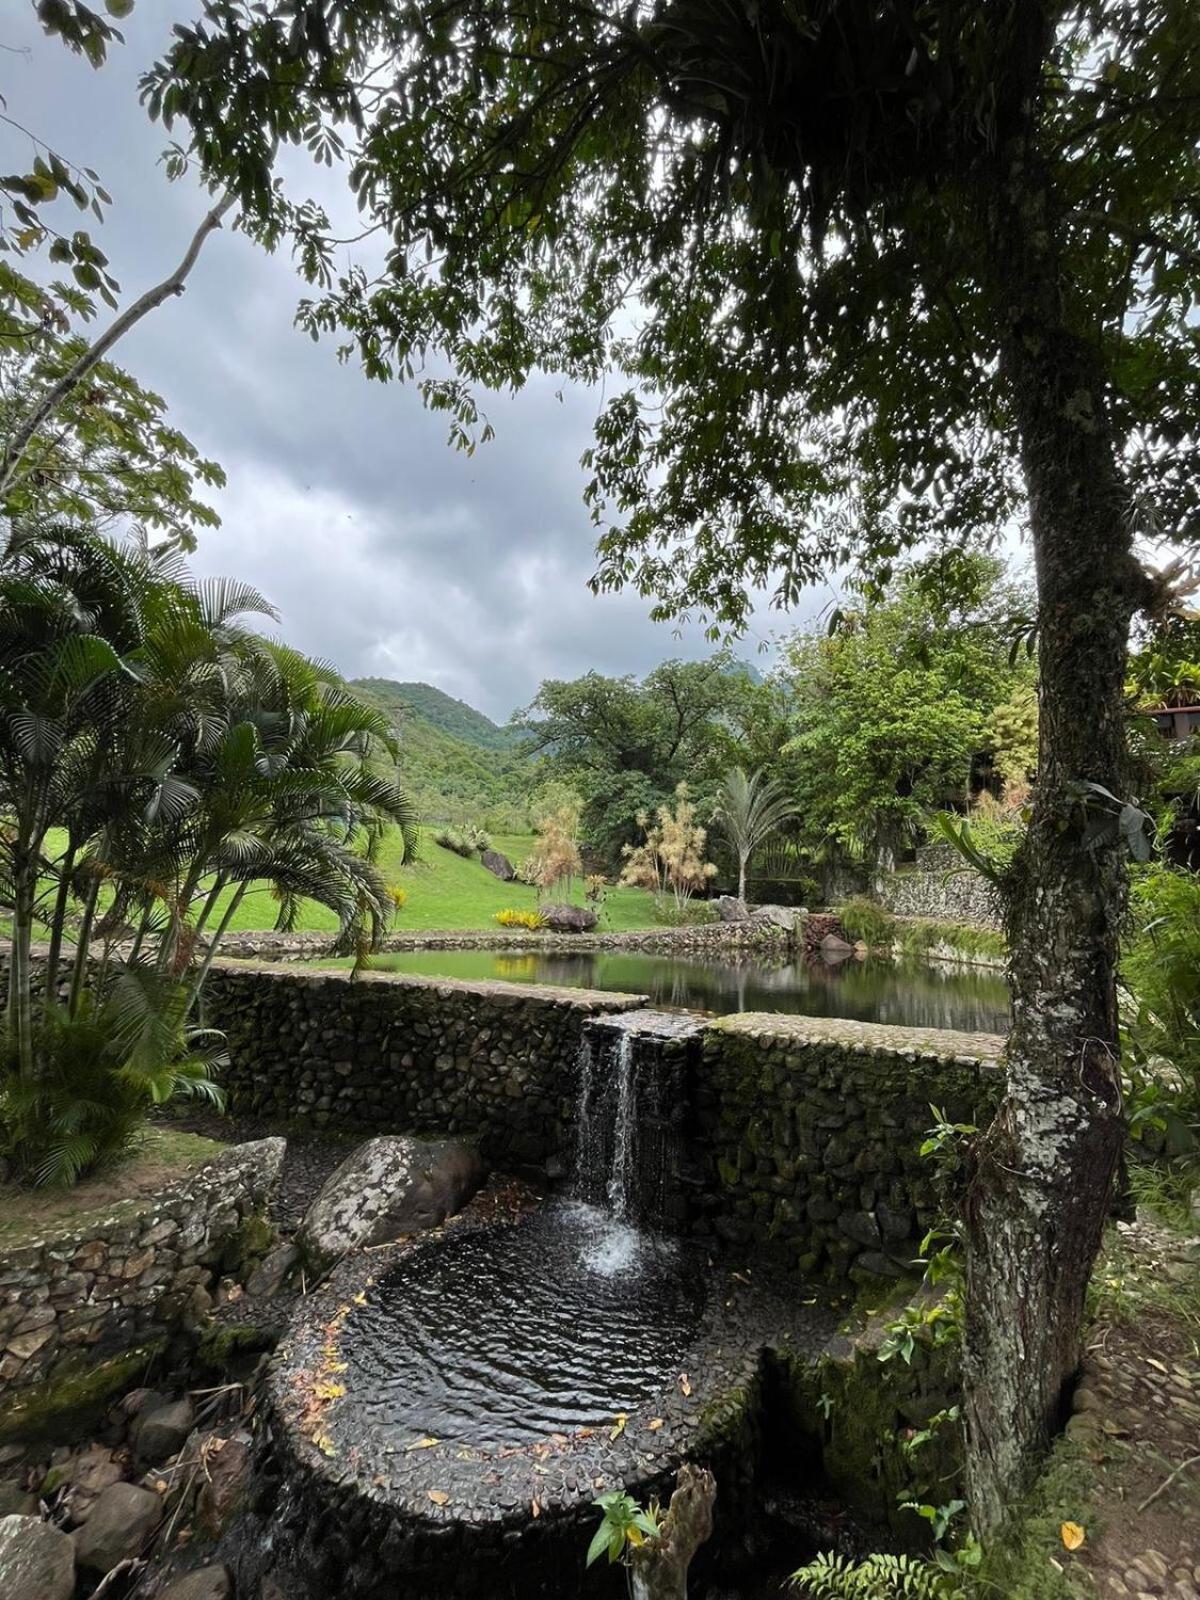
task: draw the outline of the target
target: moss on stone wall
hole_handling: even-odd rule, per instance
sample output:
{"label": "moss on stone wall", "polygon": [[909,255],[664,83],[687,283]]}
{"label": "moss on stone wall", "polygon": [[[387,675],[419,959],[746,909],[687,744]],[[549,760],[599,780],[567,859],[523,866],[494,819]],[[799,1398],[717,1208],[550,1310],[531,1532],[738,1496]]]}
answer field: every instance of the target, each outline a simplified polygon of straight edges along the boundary
{"label": "moss on stone wall", "polygon": [[166,1336],[161,1334],[102,1362],[91,1351],[79,1351],[57,1363],[51,1377],[26,1390],[6,1394],[0,1409],[0,1443],[18,1438],[23,1442],[58,1437],[71,1438],[86,1430],[114,1396],[134,1386],[153,1360],[166,1346]]}

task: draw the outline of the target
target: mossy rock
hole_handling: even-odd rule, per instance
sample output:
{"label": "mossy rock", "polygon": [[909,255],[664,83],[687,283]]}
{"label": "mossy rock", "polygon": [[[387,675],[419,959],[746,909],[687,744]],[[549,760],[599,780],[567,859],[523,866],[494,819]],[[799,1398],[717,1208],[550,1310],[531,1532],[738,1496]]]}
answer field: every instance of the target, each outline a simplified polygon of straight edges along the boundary
{"label": "mossy rock", "polygon": [[59,1362],[47,1377],[27,1390],[10,1391],[0,1410],[0,1442],[78,1438],[102,1414],[113,1397],[135,1386],[166,1343],[165,1336],[145,1342],[99,1363],[92,1352],[82,1350]]}

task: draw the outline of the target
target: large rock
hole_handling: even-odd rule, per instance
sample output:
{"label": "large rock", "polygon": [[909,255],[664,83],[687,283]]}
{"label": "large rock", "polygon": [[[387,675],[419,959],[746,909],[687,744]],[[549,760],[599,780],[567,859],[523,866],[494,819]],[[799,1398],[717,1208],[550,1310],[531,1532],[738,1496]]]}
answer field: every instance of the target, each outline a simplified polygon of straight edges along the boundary
{"label": "large rock", "polygon": [[353,1249],[383,1243],[436,1226],[460,1209],[481,1184],[484,1170],[474,1147],[457,1141],[425,1141],[401,1135],[381,1135],[362,1144],[332,1173],[305,1216],[296,1237],[308,1265],[322,1274]]}
{"label": "large rock", "polygon": [[228,1600],[233,1593],[231,1577],[228,1568],[224,1566],[210,1566],[177,1578],[158,1594],[157,1600]]}
{"label": "large rock", "polygon": [[715,898],[712,903],[722,923],[736,923],[746,921],[749,915],[748,909],[745,901],[735,896],[723,895]]}
{"label": "large rock", "polygon": [[216,1538],[244,1505],[249,1494],[251,1482],[251,1442],[249,1433],[240,1429],[229,1436],[210,1435],[201,1440],[197,1452],[203,1463],[203,1476],[197,1499],[197,1517],[200,1525]]}
{"label": "large rock", "polygon": [[73,1534],[78,1565],[104,1575],[121,1561],[138,1557],[161,1519],[163,1508],[161,1497],[149,1490],[124,1481],[105,1488],[96,1500],[86,1523]]}
{"label": "large rock", "polygon": [[179,1452],[195,1424],[195,1413],[189,1400],[185,1397],[171,1403],[144,1411],[139,1414],[131,1433],[132,1442],[139,1457],[149,1465],[160,1465]]}
{"label": "large rock", "polygon": [[501,852],[491,849],[486,849],[481,854],[480,859],[483,866],[496,877],[506,882],[515,880],[516,876],[515,868],[509,858]]}
{"label": "large rock", "polygon": [[566,904],[553,904],[539,908],[540,915],[546,927],[555,932],[583,932],[590,931],[596,927],[599,918],[595,911],[584,907]]}
{"label": "large rock", "polygon": [[59,1530],[34,1516],[11,1515],[0,1518],[0,1600],[72,1600],[75,1590],[75,1557],[71,1539]]}
{"label": "large rock", "polygon": [[277,1294],[300,1257],[300,1251],[292,1241],[277,1244],[254,1269],[246,1283],[246,1293],[253,1298],[268,1298]]}
{"label": "large rock", "polygon": [[794,932],[797,914],[794,908],[777,905],[765,905],[754,908],[751,919],[756,927],[773,927],[790,934]]}

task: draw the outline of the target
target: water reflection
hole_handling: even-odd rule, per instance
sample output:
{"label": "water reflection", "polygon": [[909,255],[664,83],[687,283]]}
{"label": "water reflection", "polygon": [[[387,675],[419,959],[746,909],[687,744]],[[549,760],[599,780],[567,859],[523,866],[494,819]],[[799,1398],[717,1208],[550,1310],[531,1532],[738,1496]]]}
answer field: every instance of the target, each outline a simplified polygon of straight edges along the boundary
{"label": "water reflection", "polygon": [[712,959],[637,952],[555,952],[476,949],[402,952],[376,958],[380,969],[469,980],[496,979],[647,994],[654,1005],[700,1009],[722,1014],[744,1011],[784,1012],[914,1026],[988,1032],[1006,1032],[1009,1014],[1007,990],[1001,975],[985,970],[950,968],[876,960],[831,963],[781,957]]}

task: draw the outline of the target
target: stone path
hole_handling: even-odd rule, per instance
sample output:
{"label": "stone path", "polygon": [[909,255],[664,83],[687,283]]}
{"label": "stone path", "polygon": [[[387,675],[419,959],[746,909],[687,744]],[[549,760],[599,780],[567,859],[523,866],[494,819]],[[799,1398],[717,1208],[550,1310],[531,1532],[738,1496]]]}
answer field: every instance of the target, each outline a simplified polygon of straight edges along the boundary
{"label": "stone path", "polygon": [[1142,1218],[1134,1224],[1117,1224],[1117,1237],[1100,1269],[1107,1292],[1119,1294],[1122,1282],[1136,1298],[1139,1286],[1155,1285],[1154,1302],[1131,1319],[1114,1309],[1093,1326],[1068,1434],[1082,1444],[1096,1470],[1097,1494],[1084,1547],[1063,1559],[1088,1576],[1098,1600],[1200,1600],[1200,1320],[1195,1309],[1200,1303],[1200,1240],[1186,1240]]}

